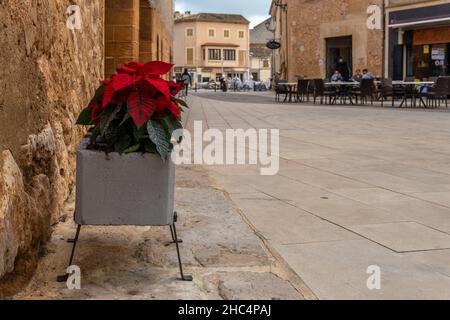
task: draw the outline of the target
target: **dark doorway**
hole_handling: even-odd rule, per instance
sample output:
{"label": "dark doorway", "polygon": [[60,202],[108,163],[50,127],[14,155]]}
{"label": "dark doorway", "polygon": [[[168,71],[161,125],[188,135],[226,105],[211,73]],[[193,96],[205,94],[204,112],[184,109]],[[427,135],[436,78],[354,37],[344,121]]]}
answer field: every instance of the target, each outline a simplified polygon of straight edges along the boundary
{"label": "dark doorway", "polygon": [[326,64],[327,69],[326,74],[327,78],[331,78],[332,74],[334,73],[334,69],[339,57],[342,57],[347,63],[350,69],[352,75],[352,64],[353,66],[352,57],[352,36],[346,36],[342,37],[327,38],[326,41]]}

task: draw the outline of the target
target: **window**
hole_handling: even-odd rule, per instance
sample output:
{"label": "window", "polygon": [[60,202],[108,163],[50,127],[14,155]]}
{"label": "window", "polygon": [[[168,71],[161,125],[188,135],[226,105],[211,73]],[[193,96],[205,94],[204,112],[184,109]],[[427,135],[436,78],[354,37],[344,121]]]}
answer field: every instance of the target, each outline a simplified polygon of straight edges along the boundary
{"label": "window", "polygon": [[224,52],[224,60],[229,61],[235,61],[236,59],[236,50],[225,49]]}
{"label": "window", "polygon": [[194,63],[194,48],[186,48],[186,61],[187,65],[193,65]]}
{"label": "window", "polygon": [[224,29],[224,38],[230,38],[230,30],[226,29],[225,31]]}
{"label": "window", "polygon": [[186,31],[186,36],[189,37],[193,37],[194,33],[194,29],[192,28],[187,28]]}
{"label": "window", "polygon": [[215,37],[215,29],[209,29],[208,32],[208,36],[211,37]]}
{"label": "window", "polygon": [[240,39],[243,39],[245,36],[245,31],[242,31],[242,30],[238,32],[238,35]]}
{"label": "window", "polygon": [[209,60],[221,60],[221,50],[219,49],[208,49],[208,54]]}
{"label": "window", "polygon": [[265,59],[264,61],[263,59],[263,68],[269,68],[269,60]]}

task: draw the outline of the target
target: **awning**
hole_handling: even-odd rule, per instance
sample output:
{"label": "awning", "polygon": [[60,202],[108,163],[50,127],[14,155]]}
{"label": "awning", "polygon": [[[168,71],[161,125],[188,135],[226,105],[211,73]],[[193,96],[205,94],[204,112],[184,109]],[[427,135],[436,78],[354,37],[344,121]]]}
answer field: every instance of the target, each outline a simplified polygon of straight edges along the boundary
{"label": "awning", "polygon": [[450,23],[450,17],[446,17],[446,18],[433,19],[427,20],[417,21],[400,23],[390,24],[389,23],[388,27],[393,28],[398,28],[412,26],[427,25],[439,23],[448,22]]}
{"label": "awning", "polygon": [[203,47],[231,47],[236,48],[234,47],[239,47],[239,45],[227,43],[206,43],[201,46]]}

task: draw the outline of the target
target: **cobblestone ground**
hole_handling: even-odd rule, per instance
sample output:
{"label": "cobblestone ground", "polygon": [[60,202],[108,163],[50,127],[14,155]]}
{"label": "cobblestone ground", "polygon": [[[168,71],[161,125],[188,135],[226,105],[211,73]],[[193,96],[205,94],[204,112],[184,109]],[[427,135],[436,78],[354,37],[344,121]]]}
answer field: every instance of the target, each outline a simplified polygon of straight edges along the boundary
{"label": "cobblestone ground", "polygon": [[65,283],[56,283],[56,276],[64,272],[71,247],[66,241],[74,236],[75,226],[72,220],[74,205],[73,197],[67,202],[65,210],[66,221],[56,226],[51,240],[42,253],[41,261],[34,277],[25,290],[14,297],[16,299],[256,299],[292,299],[315,298],[297,277],[275,259],[266,248],[263,242],[244,221],[225,193],[212,187],[214,183],[201,167],[181,168],[177,171],[176,208],[179,213],[179,235],[185,240],[181,245],[181,251],[186,273],[194,276],[194,282],[177,281],[178,271],[175,247],[170,241],[170,233],[168,228],[132,227],[83,227],[78,245],[74,263],[82,269],[82,290],[68,290]]}

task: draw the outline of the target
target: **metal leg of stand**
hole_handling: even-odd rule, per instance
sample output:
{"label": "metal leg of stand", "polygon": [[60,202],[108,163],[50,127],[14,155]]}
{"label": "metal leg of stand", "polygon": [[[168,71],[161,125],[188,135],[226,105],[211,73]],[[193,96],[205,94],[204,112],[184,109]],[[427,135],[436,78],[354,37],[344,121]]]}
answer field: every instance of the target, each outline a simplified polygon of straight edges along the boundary
{"label": "metal leg of stand", "polygon": [[[170,230],[172,239],[172,243],[175,243],[176,241],[174,234],[173,227],[172,225],[168,226],[170,227]],[[183,240],[181,239],[177,239],[178,243],[183,243]]]}
{"label": "metal leg of stand", "polygon": [[173,230],[174,241],[176,245],[177,254],[180,272],[181,277],[180,280],[185,281],[193,281],[193,277],[189,275],[184,275],[182,265],[180,252],[179,245],[179,241],[177,236],[176,225],[175,225],[177,218],[176,214],[175,216],[173,225],[171,227]]}
{"label": "metal leg of stand", "polygon": [[[73,262],[76,246],[78,241],[81,228],[81,225],[78,225],[75,237],[72,241],[68,240],[73,243],[73,245],[69,262],[68,266],[71,266]],[[66,273],[66,274],[58,276],[57,278],[57,282],[66,282],[68,278],[69,275]]]}

